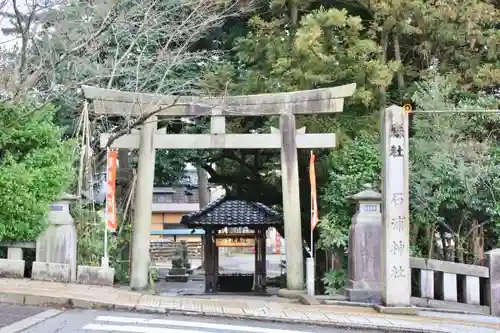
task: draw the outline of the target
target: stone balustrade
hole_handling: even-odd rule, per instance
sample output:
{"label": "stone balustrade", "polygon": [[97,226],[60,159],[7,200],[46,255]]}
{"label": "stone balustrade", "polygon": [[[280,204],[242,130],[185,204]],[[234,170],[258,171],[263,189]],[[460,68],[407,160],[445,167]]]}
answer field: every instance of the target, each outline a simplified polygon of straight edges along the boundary
{"label": "stone balustrade", "polygon": [[62,282],[74,282],[86,284],[113,285],[114,281],[114,269],[105,265],[97,267],[77,265],[77,236],[73,218],[70,213],[70,204],[78,198],[64,193],[57,201],[51,204],[47,219],[49,224],[46,230],[34,242],[0,242],[0,247],[7,248],[7,258],[0,259],[0,277],[24,278],[25,272],[25,265],[23,249],[32,249],[36,251],[36,259],[32,262],[31,273],[31,278],[35,280]]}
{"label": "stone balustrade", "polygon": [[[7,258],[0,258],[0,278],[25,278],[26,262],[24,259],[24,251],[27,249],[36,250],[36,242],[0,242],[0,248],[7,249]],[[32,264],[30,277],[34,280],[62,282],[66,283],[71,281],[71,274],[70,265],[61,263],[33,261]],[[106,267],[97,267],[77,265],[77,277],[76,282],[84,284],[109,285],[113,285],[114,279],[114,269]]]}
{"label": "stone balustrade", "polygon": [[471,265],[423,258],[410,258],[410,266],[412,270],[412,305],[428,307],[463,311],[500,316],[500,250],[496,249],[487,253],[486,266]]}
{"label": "stone balustrade", "polygon": [[[381,245],[382,231],[389,228],[403,230],[404,225],[403,220],[395,218],[383,224],[380,203],[382,196],[366,183],[364,190],[348,198],[355,200],[357,206],[356,213],[353,217],[349,235],[348,256],[349,260],[347,285],[344,290],[346,298],[350,301],[380,304],[387,306],[416,306],[472,312],[500,316],[500,249],[495,249],[487,252],[484,266],[473,265],[421,258],[412,258],[403,253],[403,242]],[[393,267],[399,267],[403,270],[394,271],[394,274],[405,280],[411,278],[403,288],[398,288],[384,280],[382,269],[386,261]],[[382,258],[387,251],[400,253],[394,260],[388,261]],[[408,257],[411,274],[403,274],[406,270],[402,267],[408,264]],[[381,298],[381,287],[385,284],[385,300],[383,292]],[[397,298],[401,300],[398,305],[393,304]],[[398,265],[395,259],[400,260]],[[387,299],[389,294],[391,300]]]}
{"label": "stone balustrade", "polygon": [[0,247],[7,248],[7,258],[0,259],[0,277],[17,278],[23,278],[25,271],[24,249],[36,249],[36,242],[0,242]]}

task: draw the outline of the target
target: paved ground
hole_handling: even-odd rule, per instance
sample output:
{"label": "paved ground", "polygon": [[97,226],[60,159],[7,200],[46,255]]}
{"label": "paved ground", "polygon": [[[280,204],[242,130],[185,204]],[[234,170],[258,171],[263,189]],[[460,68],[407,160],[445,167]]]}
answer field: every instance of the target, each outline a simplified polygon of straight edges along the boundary
{"label": "paved ground", "polygon": [[[329,333],[336,329],[377,329],[387,332],[402,332],[485,333],[500,333],[500,323],[497,319],[488,316],[460,315],[450,315],[434,312],[423,312],[412,316],[380,314],[373,309],[351,306],[317,305],[303,305],[296,302],[275,297],[246,297],[236,296],[231,299],[214,297],[208,298],[178,296],[172,297],[146,294],[110,287],[44,282],[25,279],[9,279],[1,278],[0,283],[0,301],[21,303],[29,305],[56,304],[61,308],[71,304],[76,308],[108,307],[117,311],[129,310],[164,315],[177,315],[181,314],[202,315],[209,317],[217,317],[216,323],[228,320],[259,320],[264,327],[264,322],[274,321],[289,324],[304,324],[328,326]],[[128,330],[122,332],[170,333],[166,328],[161,331],[148,330],[132,331]],[[13,333],[13,331],[4,331],[0,328],[0,333]],[[227,332],[240,332],[232,328]],[[91,325],[102,325],[93,321]],[[200,322],[196,318],[191,322]],[[217,333],[221,328],[213,330]],[[91,332],[87,327],[87,333]]]}
{"label": "paved ground", "polygon": [[45,308],[31,306],[0,303],[0,328],[7,326],[13,323],[35,315],[46,310]]}
{"label": "paved ground", "polygon": [[155,315],[121,312],[86,310],[71,310],[62,313],[21,332],[26,333],[106,333],[125,332],[148,333],[252,333],[347,333],[347,330],[335,330],[328,328],[313,326],[286,324],[258,323],[246,320],[217,319],[202,317]]}

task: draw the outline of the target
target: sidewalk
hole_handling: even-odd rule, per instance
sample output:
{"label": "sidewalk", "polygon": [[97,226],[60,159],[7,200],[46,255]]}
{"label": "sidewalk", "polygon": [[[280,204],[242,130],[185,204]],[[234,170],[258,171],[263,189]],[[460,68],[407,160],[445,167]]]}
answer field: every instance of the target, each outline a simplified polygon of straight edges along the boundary
{"label": "sidewalk", "polygon": [[44,304],[63,306],[72,306],[76,308],[106,308],[120,310],[133,310],[146,312],[231,317],[266,321],[289,322],[336,327],[341,328],[383,330],[391,332],[412,332],[487,333],[500,332],[500,319],[492,317],[460,314],[446,315],[434,312],[427,312],[417,316],[389,315],[381,314],[370,308],[326,305],[303,305],[299,303],[270,298],[240,297],[236,299],[208,298],[156,296],[109,287],[43,282],[38,281],[0,278],[0,302],[11,302],[35,305]]}

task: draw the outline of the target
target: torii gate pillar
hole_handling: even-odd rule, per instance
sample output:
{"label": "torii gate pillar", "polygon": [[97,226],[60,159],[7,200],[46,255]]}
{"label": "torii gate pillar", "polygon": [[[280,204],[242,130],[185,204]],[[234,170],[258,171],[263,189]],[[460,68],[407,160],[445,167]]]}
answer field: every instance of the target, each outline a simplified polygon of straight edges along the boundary
{"label": "torii gate pillar", "polygon": [[300,201],[300,195],[297,148],[296,143],[296,127],[295,116],[292,114],[282,114],[280,118],[281,146],[281,170],[283,199],[284,225],[286,244],[285,242],[287,270],[287,289],[292,290],[300,290],[304,289],[304,273],[303,262],[301,214]]}
{"label": "torii gate pillar", "polygon": [[[136,188],[135,201],[134,218],[132,222],[132,239],[131,243],[132,249],[132,254],[130,260],[130,289],[137,290],[145,289],[149,286],[150,246],[149,242],[152,214],[153,191],[154,185],[155,159],[156,151],[153,144],[157,125],[156,117],[152,116],[140,129],[140,141],[138,155],[137,180],[138,184]],[[142,256],[138,259],[138,254]]]}

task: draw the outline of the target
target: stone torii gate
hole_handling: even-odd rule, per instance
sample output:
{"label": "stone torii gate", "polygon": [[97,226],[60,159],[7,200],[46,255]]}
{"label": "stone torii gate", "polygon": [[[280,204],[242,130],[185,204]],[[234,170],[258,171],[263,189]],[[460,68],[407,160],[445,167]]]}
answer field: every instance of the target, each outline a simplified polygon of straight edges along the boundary
{"label": "stone torii gate", "polygon": [[[241,96],[226,96],[218,98],[183,97],[152,94],[126,92],[87,86],[83,87],[85,98],[93,103],[96,114],[138,117],[153,113],[155,114],[139,130],[120,137],[112,143],[111,148],[139,149],[139,154],[135,208],[133,224],[131,273],[130,286],[134,289],[143,289],[148,287],[149,260],[139,260],[148,254],[155,158],[155,149],[281,149],[281,165],[284,218],[286,241],[287,290],[302,290],[304,286],[303,260],[297,148],[335,148],[335,134],[305,134],[305,128],[296,129],[295,114],[320,114],[342,112],[344,98],[352,96],[356,87],[355,83],[337,87],[295,92]],[[162,133],[157,130],[156,116],[211,116],[211,134],[170,134]],[[271,134],[225,134],[225,117],[244,116],[271,116],[280,115],[279,129],[271,129]],[[112,134],[102,134],[100,144],[104,147]]]}

